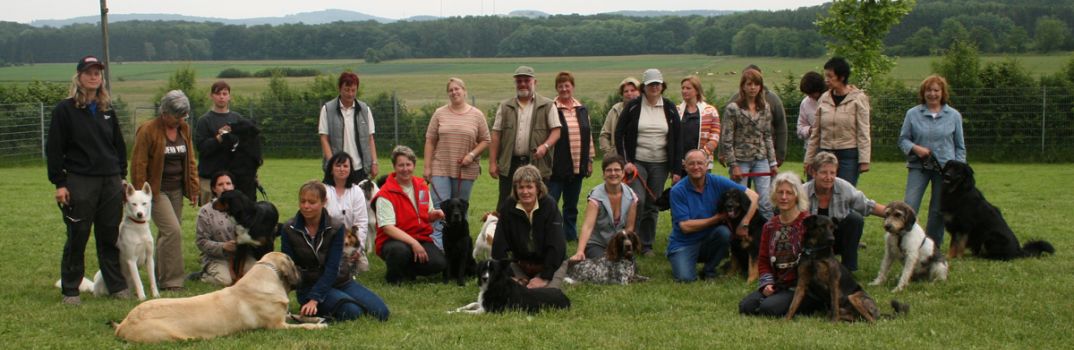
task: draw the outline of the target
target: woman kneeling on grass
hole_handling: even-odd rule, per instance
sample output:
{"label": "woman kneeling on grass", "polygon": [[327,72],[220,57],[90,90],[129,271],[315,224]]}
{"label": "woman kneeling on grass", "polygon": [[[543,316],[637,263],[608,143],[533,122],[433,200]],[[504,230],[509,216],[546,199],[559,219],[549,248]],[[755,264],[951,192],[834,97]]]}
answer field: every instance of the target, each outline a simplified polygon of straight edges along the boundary
{"label": "woman kneeling on grass", "polygon": [[[752,315],[773,316],[777,317],[786,315],[795,292],[789,289],[797,284],[797,261],[802,249],[802,240],[805,233],[804,219],[809,216],[808,207],[808,199],[798,176],[791,172],[784,172],[775,177],[771,194],[771,200],[779,210],[779,214],[772,217],[763,227],[758,258],[759,280],[759,289],[746,296],[740,303],[740,314]],[[807,294],[800,307],[798,314],[808,314],[821,309],[823,302],[814,299]]]}
{"label": "woman kneeling on grass", "polygon": [[312,180],[302,185],[299,191],[299,212],[281,227],[281,251],[291,257],[301,272],[301,283],[296,292],[302,315],[331,318],[337,321],[342,321],[355,319],[364,314],[369,314],[381,321],[386,321],[389,316],[389,310],[381,298],[351,278],[352,274],[345,270],[348,265],[341,264],[344,241],[344,229],[342,225],[331,226],[329,216],[326,210],[327,192],[324,185],[320,181]]}
{"label": "woman kneeling on grass", "polygon": [[394,170],[388,177],[384,185],[374,197],[377,220],[376,253],[385,261],[386,269],[385,280],[392,285],[415,279],[417,275],[426,276],[442,272],[447,266],[447,261],[443,252],[434,244],[432,236],[434,230],[431,223],[444,217],[444,212],[433,208],[427,183],[422,179],[413,175],[417,156],[408,146],[396,146],[391,155]]}

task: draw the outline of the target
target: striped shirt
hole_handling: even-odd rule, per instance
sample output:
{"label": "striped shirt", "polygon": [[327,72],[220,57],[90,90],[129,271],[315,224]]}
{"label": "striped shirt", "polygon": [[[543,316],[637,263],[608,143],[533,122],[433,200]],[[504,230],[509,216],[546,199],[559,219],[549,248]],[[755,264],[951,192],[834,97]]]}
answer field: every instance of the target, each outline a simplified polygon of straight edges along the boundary
{"label": "striped shirt", "polygon": [[[433,176],[459,177],[460,166],[458,161],[472,151],[478,143],[490,141],[491,137],[484,114],[479,109],[469,106],[464,113],[457,113],[451,110],[450,104],[437,109],[430,120],[426,133],[426,139],[434,143],[431,168]],[[475,180],[480,174],[480,164],[478,157],[474,157],[473,162],[469,165],[462,168],[461,179]]]}
{"label": "striped shirt", "polygon": [[[566,125],[564,125],[568,131],[568,139],[570,147],[571,161],[574,174],[582,174],[580,169],[581,143],[580,125],[577,116],[576,108],[583,105],[577,99],[571,98],[571,105],[564,105],[558,99],[554,102],[557,109],[563,114]],[[593,141],[591,137],[589,147],[590,151],[589,153],[591,160],[594,153]]]}

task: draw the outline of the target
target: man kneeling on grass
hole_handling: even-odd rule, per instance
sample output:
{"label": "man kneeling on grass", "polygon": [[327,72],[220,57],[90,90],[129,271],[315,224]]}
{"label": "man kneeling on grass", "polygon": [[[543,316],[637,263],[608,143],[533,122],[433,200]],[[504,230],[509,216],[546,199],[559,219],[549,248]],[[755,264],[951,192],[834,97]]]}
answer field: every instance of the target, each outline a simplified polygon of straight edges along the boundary
{"label": "man kneeling on grass", "polygon": [[[703,262],[702,279],[712,278],[716,276],[715,268],[728,253],[731,230],[725,223],[725,215],[717,213],[718,201],[723,192],[733,189],[744,191],[752,202],[742,222],[748,223],[757,210],[757,193],[724,177],[708,173],[708,166],[711,161],[701,150],[694,149],[687,152],[683,162],[689,181],[680,181],[671,188],[670,195],[672,218],[672,229],[667,249],[667,257],[671,264],[673,276],[678,282],[691,282],[697,279],[696,265]],[[747,226],[737,227],[738,235],[745,236],[748,230]]]}

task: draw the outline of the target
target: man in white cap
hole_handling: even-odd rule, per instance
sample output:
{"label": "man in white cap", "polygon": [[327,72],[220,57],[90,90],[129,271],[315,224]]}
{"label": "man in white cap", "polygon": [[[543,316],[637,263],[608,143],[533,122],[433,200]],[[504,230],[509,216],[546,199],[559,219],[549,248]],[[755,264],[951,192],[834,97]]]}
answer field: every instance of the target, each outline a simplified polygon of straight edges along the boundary
{"label": "man in white cap", "polygon": [[519,66],[514,73],[516,96],[502,102],[497,110],[491,134],[489,165],[490,176],[499,179],[499,195],[497,203],[497,210],[511,191],[513,174],[518,167],[528,164],[533,164],[539,169],[542,177],[546,181],[551,176],[552,162],[552,148],[560,136],[560,124],[557,110],[550,99],[537,95],[535,90],[537,81],[533,68],[526,66]]}

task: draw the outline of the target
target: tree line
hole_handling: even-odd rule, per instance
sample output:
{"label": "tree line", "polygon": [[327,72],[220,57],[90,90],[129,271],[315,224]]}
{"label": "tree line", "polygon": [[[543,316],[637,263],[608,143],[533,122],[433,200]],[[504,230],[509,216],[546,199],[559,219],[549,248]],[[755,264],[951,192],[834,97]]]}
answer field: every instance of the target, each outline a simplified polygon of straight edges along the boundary
{"label": "tree line", "polygon": [[[559,15],[542,18],[486,16],[453,17],[429,21],[402,21],[384,24],[375,22],[337,22],[319,25],[294,24],[249,26],[175,21],[129,21],[110,24],[111,59],[118,61],[307,59],[363,58],[370,62],[403,58],[627,55],[692,53],[714,55],[817,57],[825,54],[826,37],[817,32],[814,22],[829,11],[830,4],[779,11],[754,11],[714,17],[629,17],[618,15]],[[885,36],[886,53],[896,55],[926,55],[940,52],[956,41],[969,41],[985,53],[1047,52],[1074,49],[1070,26],[1074,21],[1074,0],[1028,0],[1007,3],[982,0],[939,1],[919,0],[909,14]],[[0,22],[0,64],[23,64],[76,61],[84,53],[100,52],[100,30],[97,25],[87,24],[38,28],[18,23]]]}

